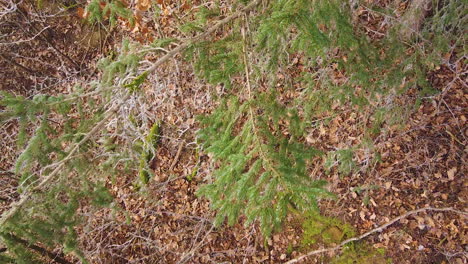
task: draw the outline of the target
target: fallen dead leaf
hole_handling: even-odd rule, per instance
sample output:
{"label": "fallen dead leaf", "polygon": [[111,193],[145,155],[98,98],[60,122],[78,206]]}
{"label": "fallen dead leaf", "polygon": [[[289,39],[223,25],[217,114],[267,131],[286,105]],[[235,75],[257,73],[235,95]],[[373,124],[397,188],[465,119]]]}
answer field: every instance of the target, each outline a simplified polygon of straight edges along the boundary
{"label": "fallen dead leaf", "polygon": [[451,169],[447,171],[447,173],[449,180],[454,180],[455,178],[455,173],[457,172],[457,168],[455,167],[451,168]]}

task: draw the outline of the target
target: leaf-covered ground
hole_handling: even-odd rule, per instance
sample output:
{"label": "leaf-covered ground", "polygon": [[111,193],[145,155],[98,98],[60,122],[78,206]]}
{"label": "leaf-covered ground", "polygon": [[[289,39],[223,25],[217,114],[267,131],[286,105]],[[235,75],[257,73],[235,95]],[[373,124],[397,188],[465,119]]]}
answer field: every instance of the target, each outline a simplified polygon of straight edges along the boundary
{"label": "leaf-covered ground", "polygon": [[[144,192],[135,190],[133,183],[136,175],[117,175],[115,181],[108,183],[116,202],[123,210],[117,212],[109,210],[92,211],[82,210],[88,220],[78,229],[83,250],[93,263],[281,263],[298,256],[310,250],[334,244],[322,241],[310,246],[303,246],[301,217],[291,215],[282,231],[265,241],[256,226],[245,228],[241,222],[231,227],[213,228],[211,220],[214,215],[207,201],[196,197],[195,192],[206,179],[214,165],[197,147],[196,132],[200,128],[195,116],[210,112],[216,104],[215,96],[223,93],[222,88],[206,85],[194,76],[191,66],[178,60],[173,60],[151,76],[143,90],[152,101],[151,112],[162,125],[161,140],[158,145],[157,154],[151,165],[155,175]],[[383,122],[380,135],[374,138],[373,155],[368,154],[368,149],[355,149],[354,161],[358,168],[346,176],[333,169],[327,172],[322,169],[325,159],[316,159],[313,173],[328,181],[330,191],[336,194],[337,200],[322,200],[320,207],[322,214],[350,225],[356,234],[362,234],[410,210],[423,207],[452,207],[464,211],[468,199],[467,186],[467,144],[468,130],[466,126],[468,99],[466,54],[445,54],[446,61],[427,74],[427,78],[438,93],[417,103],[417,88],[411,89],[391,102],[396,106],[415,105],[412,109],[402,113],[399,122]],[[152,35],[169,37],[178,32],[175,28],[178,18],[187,12],[187,7],[176,2],[170,3],[161,4],[161,16],[152,20],[142,20],[139,28],[131,30],[122,22],[107,39],[92,45],[82,45],[69,39],[81,34],[80,19],[76,17],[46,22],[55,30],[54,45],[74,61],[80,60],[79,68],[62,55],[54,54],[50,44],[38,39],[13,45],[0,46],[2,54],[14,54],[30,58],[14,60],[37,73],[31,72],[3,57],[1,61],[2,89],[26,95],[42,92],[66,92],[69,84],[96,77],[94,57],[102,57],[115,40],[125,36],[144,42]],[[357,263],[466,263],[467,229],[466,217],[450,212],[428,212],[411,216],[356,244],[356,248],[367,247],[367,251],[354,250]],[[368,114],[344,108],[335,116],[323,116],[310,131],[304,141],[311,146],[327,150],[340,148],[344,142],[358,142],[362,139]],[[14,122],[1,127],[2,142],[0,202],[4,211],[17,196],[15,176],[8,173],[18,152],[13,137],[16,131]],[[357,10],[360,23],[368,29],[371,37],[378,38],[385,33],[381,17],[369,14],[366,10]],[[339,252],[309,257],[304,263],[330,263]],[[376,258],[367,257],[373,250],[383,249],[383,256]],[[289,74],[298,74],[301,70],[301,57],[297,55],[296,69]],[[45,88],[31,92],[28,87],[38,87],[34,80],[40,80]],[[294,98],[294,92],[284,89],[281,98]],[[41,55],[40,60],[48,63],[36,64],[32,58],[36,53]],[[338,83],[344,74],[335,71],[335,78]],[[287,80],[279,75],[279,90]],[[69,82],[49,80],[53,78],[62,80],[63,75],[69,78]],[[379,154],[381,162],[372,162],[375,153]],[[231,7],[221,5],[225,13]],[[94,35],[88,41],[98,41]],[[29,39],[28,34],[17,38]],[[24,27],[29,29],[32,25],[25,23]],[[55,83],[54,88],[49,88],[49,83]]]}

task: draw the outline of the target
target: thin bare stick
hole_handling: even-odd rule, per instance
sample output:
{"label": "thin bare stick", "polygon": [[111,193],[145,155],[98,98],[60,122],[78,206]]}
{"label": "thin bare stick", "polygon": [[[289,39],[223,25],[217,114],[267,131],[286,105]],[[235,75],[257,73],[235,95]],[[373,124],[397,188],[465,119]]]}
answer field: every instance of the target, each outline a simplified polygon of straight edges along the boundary
{"label": "thin bare stick", "polygon": [[36,34],[30,38],[25,40],[21,40],[12,42],[8,42],[2,43],[0,41],[0,45],[4,45],[2,46],[9,45],[15,45],[34,40],[36,38],[46,30],[50,28],[50,26],[47,26],[41,30]]}
{"label": "thin bare stick", "polygon": [[203,246],[204,242],[209,235],[212,231],[214,229],[214,225],[212,225],[210,229],[207,232],[200,242],[189,252],[183,255],[181,259],[177,264],[182,264],[188,261],[196,252],[199,248]]}
{"label": "thin bare stick", "polygon": [[169,169],[169,171],[172,171],[175,166],[177,163],[179,159],[182,149],[183,149],[184,141],[181,141],[179,144],[179,146],[175,157],[171,164],[171,165]]}
{"label": "thin bare stick", "polygon": [[334,247],[322,249],[311,251],[306,254],[290,260],[284,264],[289,264],[296,263],[309,257],[313,255],[329,252],[335,251],[340,249],[347,244],[351,242],[360,240],[365,238],[375,233],[381,232],[390,226],[399,221],[412,215],[427,211],[446,212],[451,212],[456,213],[462,215],[466,217],[468,216],[468,212],[457,210],[450,207],[445,208],[424,207],[426,208],[422,208],[410,211],[393,219],[385,224],[380,226],[365,233],[357,237],[354,237],[346,240]]}

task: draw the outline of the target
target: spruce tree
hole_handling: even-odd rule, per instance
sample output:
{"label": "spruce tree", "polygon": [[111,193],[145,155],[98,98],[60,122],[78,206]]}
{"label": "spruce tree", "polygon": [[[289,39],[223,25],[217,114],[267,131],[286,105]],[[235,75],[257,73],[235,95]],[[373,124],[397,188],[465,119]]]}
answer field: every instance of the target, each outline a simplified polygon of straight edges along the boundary
{"label": "spruce tree", "polygon": [[[216,8],[201,8],[193,21],[180,26],[181,30],[196,37],[185,39],[160,39],[145,47],[125,40],[118,56],[103,59],[99,65],[103,77],[86,88],[77,87],[73,93],[59,96],[37,95],[31,99],[3,93],[0,102],[5,109],[0,115],[1,121],[16,119],[20,125],[17,144],[24,149],[16,162],[15,173],[20,179],[21,198],[0,219],[0,238],[7,249],[0,253],[0,261],[23,263],[47,262],[45,254],[59,247],[65,254],[72,253],[85,264],[87,259],[79,249],[75,227],[83,220],[80,210],[83,204],[113,208],[112,197],[105,186],[111,170],[135,172],[137,185],[142,188],[152,179],[148,163],[155,156],[160,123],[142,115],[137,102],[145,99],[140,89],[150,74],[167,60],[183,51],[183,58],[193,63],[194,72],[208,83],[225,87],[225,94],[219,96],[220,104],[210,115],[198,117],[202,128],[198,135],[202,150],[212,157],[213,174],[206,179],[207,183],[198,190],[198,194],[209,199],[212,207],[217,212],[215,224],[220,225],[227,219],[227,224],[234,224],[242,217],[246,225],[258,222],[265,237],[280,228],[289,212],[317,211],[320,199],[332,196],[324,182],[311,173],[311,161],[326,156],[325,169],[330,170],[336,166],[343,177],[356,170],[353,150],[372,141],[392,114],[387,111],[395,106],[384,103],[414,87],[419,88],[421,97],[433,92],[424,75],[441,58],[437,55],[453,41],[458,46],[465,38],[449,39],[445,32],[462,32],[467,20],[458,1],[443,3],[435,10],[434,15],[423,27],[420,38],[414,40],[414,45],[432,41],[436,44],[429,52],[416,48],[409,56],[404,52],[409,47],[399,38],[397,26],[389,30],[388,36],[379,41],[370,40],[353,22],[353,7],[348,1],[330,0],[296,0],[252,1],[238,0],[231,3],[239,9],[223,16],[215,24],[209,23],[221,12]],[[315,119],[323,119],[323,113],[336,114],[336,105],[370,113],[373,124],[361,124],[371,129],[359,146],[351,145],[331,151],[316,149],[305,142],[304,137]],[[278,84],[292,90],[278,80],[277,74],[291,64],[290,57],[296,53],[303,57],[305,71],[297,78],[287,77],[300,86],[300,96],[289,101],[281,98]],[[98,1],[91,1],[87,8],[92,21],[109,19],[113,25],[117,16],[130,18],[131,11],[119,1],[108,1],[103,9]],[[179,44],[146,69],[141,69],[140,61],[147,55],[171,43]],[[328,74],[333,70],[344,72],[347,82],[335,84]],[[222,28],[230,30],[220,38],[213,35]],[[59,124],[50,121],[56,117],[61,118]]]}

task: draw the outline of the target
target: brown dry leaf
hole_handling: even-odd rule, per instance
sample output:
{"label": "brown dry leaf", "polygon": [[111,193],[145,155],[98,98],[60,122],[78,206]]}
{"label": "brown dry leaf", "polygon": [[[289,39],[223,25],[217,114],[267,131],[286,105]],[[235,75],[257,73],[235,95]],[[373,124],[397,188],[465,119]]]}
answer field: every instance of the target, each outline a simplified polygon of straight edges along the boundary
{"label": "brown dry leaf", "polygon": [[390,181],[385,183],[385,187],[388,191],[391,187],[392,185],[392,182]]}
{"label": "brown dry leaf", "polygon": [[365,217],[365,212],[364,211],[360,211],[359,215],[362,220],[365,221],[366,220]]}
{"label": "brown dry leaf", "polygon": [[449,180],[453,180],[456,178],[454,177],[456,172],[457,172],[457,168],[455,167],[451,168],[451,169],[447,171],[447,173]]}
{"label": "brown dry leaf", "polygon": [[83,19],[87,18],[88,14],[85,9],[81,8],[83,7],[78,7],[76,12],[77,16]]}
{"label": "brown dry leaf", "polygon": [[183,5],[181,7],[182,9],[187,10],[191,8],[191,6],[186,0]]}
{"label": "brown dry leaf", "polygon": [[151,6],[151,0],[137,0],[136,3],[136,8],[141,11],[147,11]]}
{"label": "brown dry leaf", "polygon": [[324,124],[320,124],[320,128],[319,126],[320,131],[320,135],[326,135],[327,132],[326,131],[323,125]]}

